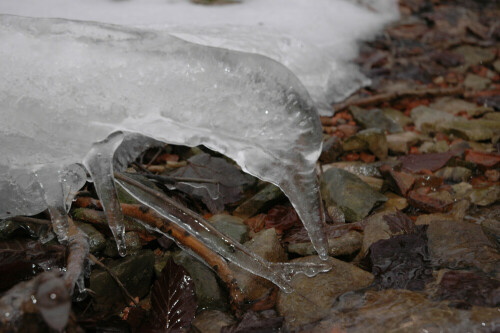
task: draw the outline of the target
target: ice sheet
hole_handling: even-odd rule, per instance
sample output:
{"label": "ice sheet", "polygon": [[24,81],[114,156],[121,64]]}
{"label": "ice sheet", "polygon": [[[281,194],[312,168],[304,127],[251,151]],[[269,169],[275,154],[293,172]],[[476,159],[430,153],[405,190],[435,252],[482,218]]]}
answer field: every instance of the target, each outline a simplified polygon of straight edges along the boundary
{"label": "ice sheet", "polygon": [[398,17],[396,0],[367,0],[361,1],[325,0],[242,0],[230,5],[220,5],[210,6],[194,4],[187,0],[136,0],[122,1],[100,0],[6,0],[0,2],[0,13],[39,17],[54,17],[96,21],[123,25],[144,27],[166,30],[183,39],[201,44],[266,55],[290,68],[299,78],[306,87],[322,113],[331,113],[330,103],[344,98],[362,85],[368,84],[369,80],[362,75],[355,66],[347,62],[356,56],[357,49],[357,41],[373,37],[383,25]]}

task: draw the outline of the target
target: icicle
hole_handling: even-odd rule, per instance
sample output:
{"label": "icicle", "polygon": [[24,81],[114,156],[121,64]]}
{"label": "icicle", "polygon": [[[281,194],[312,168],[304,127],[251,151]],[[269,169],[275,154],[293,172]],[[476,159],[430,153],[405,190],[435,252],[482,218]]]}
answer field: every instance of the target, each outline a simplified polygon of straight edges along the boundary
{"label": "icicle", "polygon": [[178,205],[160,192],[150,193],[139,183],[123,175],[118,175],[115,181],[137,200],[151,208],[163,217],[182,228],[191,235],[202,242],[211,250],[233,263],[254,274],[270,280],[286,292],[293,292],[288,282],[292,276],[298,273],[303,273],[309,276],[313,276],[321,272],[329,271],[328,265],[314,264],[274,263],[270,263],[266,261],[241,245],[235,240],[221,233],[202,217],[193,212],[187,213],[183,209],[179,209]]}
{"label": "icicle", "polygon": [[115,132],[106,139],[102,141],[95,143],[85,158],[83,163],[91,175],[97,194],[101,201],[110,228],[117,244],[118,253],[122,256],[126,256],[126,248],[124,236],[125,234],[125,228],[123,222],[123,217],[115,186],[113,175],[113,157],[115,150],[121,145],[125,135],[121,132]]}

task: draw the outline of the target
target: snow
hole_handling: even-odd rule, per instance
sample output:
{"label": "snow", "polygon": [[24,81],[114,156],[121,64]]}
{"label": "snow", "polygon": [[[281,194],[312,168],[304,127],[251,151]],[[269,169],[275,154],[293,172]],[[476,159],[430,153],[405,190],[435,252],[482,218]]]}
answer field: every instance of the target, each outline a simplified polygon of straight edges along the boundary
{"label": "snow", "polygon": [[248,0],[238,4],[210,7],[191,4],[185,1],[159,1],[45,0],[0,1],[0,13],[44,17],[62,17],[81,21],[0,15],[0,191],[0,218],[37,214],[48,207],[53,219],[54,230],[61,242],[67,241],[67,212],[74,194],[86,182],[86,170],[93,180],[121,254],[124,254],[122,214],[117,200],[113,170],[121,170],[145,148],[163,142],[193,146],[202,144],[232,158],[248,173],[279,186],[290,199],[309,233],[312,242],[321,257],[326,258],[327,246],[320,217],[318,186],[315,173],[315,164],[321,150],[321,129],[317,109],[357,87],[365,79],[345,63],[356,53],[355,41],[370,36],[394,15],[395,6],[383,0],[371,3],[380,13],[340,0]]}

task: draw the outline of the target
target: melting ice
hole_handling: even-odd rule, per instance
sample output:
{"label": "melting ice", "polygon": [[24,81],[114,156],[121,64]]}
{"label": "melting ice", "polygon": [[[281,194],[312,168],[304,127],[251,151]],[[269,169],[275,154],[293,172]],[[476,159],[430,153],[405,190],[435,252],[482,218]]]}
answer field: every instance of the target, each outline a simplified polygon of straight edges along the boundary
{"label": "melting ice", "polygon": [[[235,5],[224,7],[201,7],[170,0],[168,10],[153,1],[137,2],[56,2],[54,6],[33,1],[0,4],[0,12],[41,16],[59,16],[125,23],[129,26],[119,26],[93,22],[34,18],[0,15],[0,162],[0,218],[35,214],[49,207],[59,241],[65,241],[65,216],[75,192],[86,182],[86,170],[90,173],[120,249],[124,252],[122,217],[116,194],[112,168],[120,170],[146,147],[163,142],[193,146],[202,144],[232,158],[247,172],[281,187],[296,209],[320,255],[326,258],[327,248],[320,217],[318,189],[314,168],[321,146],[321,128],[315,105],[302,82],[309,88],[317,105],[323,106],[331,101],[330,96],[338,97],[359,83],[359,75],[347,75],[338,68],[339,51],[328,56],[333,44],[348,47],[359,35],[351,35],[331,43],[324,31],[335,31],[325,15],[346,7],[368,23],[355,33],[371,32],[388,18],[383,15],[379,16],[344,2],[320,0],[316,3],[296,0],[249,1],[240,9]],[[118,14],[103,15],[101,10],[84,10],[89,4],[118,9]],[[275,281],[273,274],[245,267],[255,273]],[[272,9],[284,17],[282,21],[273,19],[267,9]],[[310,29],[324,32],[317,35],[304,29],[307,23],[317,22]],[[120,8],[131,14],[131,18],[122,19]],[[146,11],[133,11],[134,6],[143,5]],[[181,20],[175,21],[176,14],[186,11]],[[204,22],[181,27],[181,23],[198,22]],[[155,27],[137,28],[147,22]],[[255,25],[256,12],[262,25]],[[214,14],[219,9],[224,19]],[[221,46],[216,48],[199,44]],[[149,12],[150,8],[163,9]]]}

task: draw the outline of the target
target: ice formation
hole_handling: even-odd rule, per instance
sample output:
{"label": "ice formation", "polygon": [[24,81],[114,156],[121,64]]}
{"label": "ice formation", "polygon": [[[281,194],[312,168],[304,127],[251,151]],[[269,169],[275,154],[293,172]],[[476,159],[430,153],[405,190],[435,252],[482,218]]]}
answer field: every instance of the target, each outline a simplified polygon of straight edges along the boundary
{"label": "ice formation", "polygon": [[83,163],[91,175],[106,212],[112,230],[123,254],[123,230],[113,177],[113,161],[119,171],[146,147],[159,141],[192,146],[202,144],[233,158],[246,172],[279,185],[297,209],[319,253],[325,257],[327,250],[319,212],[318,190],[314,170],[321,146],[321,129],[318,116],[306,91],[294,75],[279,63],[262,56],[192,44],[163,33],[100,24],[49,19],[35,19],[0,15],[0,72],[3,78],[0,83],[1,133],[1,164],[0,217],[37,213],[49,205],[59,239],[65,241],[64,216],[73,193],[85,180],[83,169],[75,163]]}
{"label": "ice formation", "polygon": [[[122,23],[129,26],[120,26],[91,22],[0,15],[0,170],[0,218],[38,213],[48,208],[53,220],[54,231],[61,242],[67,241],[67,212],[74,194],[87,180],[86,171],[90,174],[102,203],[120,251],[124,255],[122,214],[117,200],[113,171],[122,169],[147,147],[162,142],[192,146],[203,144],[232,158],[247,172],[281,187],[296,209],[321,257],[327,257],[327,244],[322,230],[318,189],[314,168],[321,149],[321,129],[315,105],[300,80],[309,88],[317,105],[328,105],[331,96],[339,97],[358,85],[360,76],[344,71],[344,60],[354,54],[353,40],[367,33],[371,33],[393,14],[377,15],[346,2],[319,0],[313,3],[299,0],[248,1],[240,11],[237,5],[213,8],[189,5],[181,1],[166,1],[167,7],[152,0],[119,3],[96,1],[64,1],[50,0],[41,7],[37,1],[26,0],[20,3],[0,2],[0,13],[64,17]],[[240,248],[244,259],[219,248],[218,253],[256,274],[272,280],[285,289],[286,276],[298,270],[311,274],[319,271],[317,267],[275,267]],[[330,22],[335,11],[341,13],[338,31]],[[351,23],[354,14],[367,24]],[[212,242],[198,233],[203,242]],[[349,36],[341,36],[351,28]],[[99,5],[98,10],[88,4]]]}
{"label": "ice formation", "polygon": [[172,34],[183,39],[200,44],[265,55],[285,65],[295,73],[308,90],[320,111],[324,113],[331,113],[330,102],[341,100],[361,86],[370,83],[354,66],[348,63],[357,53],[357,41],[371,37],[379,31],[383,25],[397,17],[398,13],[396,0],[242,0],[230,5],[218,6],[206,6],[194,4],[187,0],[138,0],[122,1],[100,0],[22,0],[22,1],[0,1],[0,13],[39,17],[52,17],[94,21],[168,31]]}

